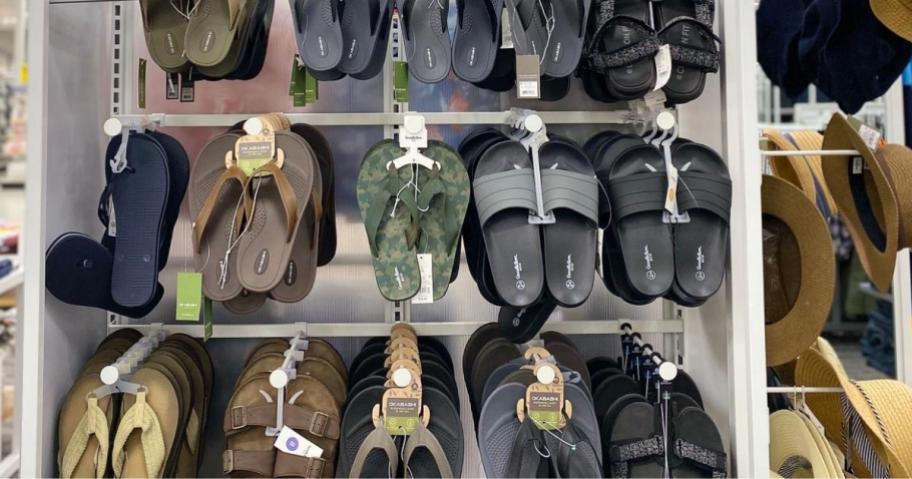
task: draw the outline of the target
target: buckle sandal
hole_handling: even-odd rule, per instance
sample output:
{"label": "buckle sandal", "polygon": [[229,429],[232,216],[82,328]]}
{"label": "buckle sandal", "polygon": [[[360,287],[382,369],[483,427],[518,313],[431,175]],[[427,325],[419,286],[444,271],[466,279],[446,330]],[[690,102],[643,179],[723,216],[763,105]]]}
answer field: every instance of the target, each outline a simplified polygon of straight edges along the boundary
{"label": "buckle sandal", "polygon": [[318,458],[305,458],[277,450],[273,475],[277,477],[335,477],[334,465],[336,461],[339,439],[341,433],[340,408],[330,391],[317,379],[310,376],[301,375],[287,384],[283,419],[285,425],[322,449],[322,455]]}
{"label": "buckle sandal", "polygon": [[624,478],[629,477],[664,477],[665,473],[662,459],[665,453],[665,437],[654,432],[655,425],[660,424],[659,411],[653,404],[642,402],[636,402],[626,406],[617,417],[611,431],[605,431],[609,436],[607,456],[612,477]]}
{"label": "buckle sandal", "polygon": [[276,403],[275,390],[269,382],[269,373],[260,373],[249,378],[243,383],[236,386],[227,406],[223,426],[226,442],[226,449],[223,455],[223,472],[232,477],[272,477],[275,463],[276,451],[273,444],[276,438],[265,435],[266,428],[276,426]]}
{"label": "buckle sandal", "polygon": [[714,0],[665,0],[654,5],[658,36],[662,43],[669,45],[672,59],[673,72],[668,81],[663,87],[667,100],[673,104],[686,103],[700,96],[704,88],[706,73],[715,73],[719,71],[720,61],[718,45],[722,41],[713,33],[714,13]]}

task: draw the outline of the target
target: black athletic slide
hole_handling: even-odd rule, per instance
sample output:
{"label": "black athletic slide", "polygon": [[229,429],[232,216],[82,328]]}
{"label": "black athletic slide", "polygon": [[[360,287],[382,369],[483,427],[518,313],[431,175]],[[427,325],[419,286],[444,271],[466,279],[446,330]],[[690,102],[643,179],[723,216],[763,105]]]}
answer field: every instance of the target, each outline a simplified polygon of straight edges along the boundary
{"label": "black athletic slide", "polygon": [[460,78],[468,82],[480,82],[488,78],[494,67],[500,43],[500,23],[504,0],[457,0],[458,23],[453,41],[453,69]]}
{"label": "black athletic slide", "polygon": [[529,211],[537,209],[531,158],[523,145],[516,141],[507,141],[491,146],[483,155],[476,167],[473,189],[487,255],[497,292],[504,302],[515,307],[529,306],[539,298],[544,288],[544,268],[539,225],[528,224]]}
{"label": "black athletic slide", "polygon": [[656,80],[654,56],[659,46],[655,30],[651,25],[650,2],[641,0],[602,0],[598,4],[594,15],[590,17],[590,23],[597,26],[588,43],[585,65],[590,74],[584,83],[588,93],[594,98],[604,101],[632,100],[641,97],[654,88]]}
{"label": "black athletic slide", "polygon": [[291,0],[292,16],[294,20],[298,51],[302,61],[316,78],[330,80],[339,78],[341,73],[336,70],[343,56],[343,47],[342,32],[340,24],[340,5],[339,0]]}
{"label": "black athletic slide", "polygon": [[666,477],[662,460],[664,452],[664,438],[661,434],[661,423],[658,408],[646,402],[634,402],[624,407],[615,420],[610,435],[608,447],[606,469],[610,470],[610,477]]}
{"label": "black athletic slide", "polygon": [[724,278],[729,235],[729,218],[731,206],[732,183],[725,163],[717,152],[704,145],[695,143],[684,143],[675,149],[672,156],[674,165],[679,170],[678,201],[680,211],[689,213],[690,222],[674,224],[675,272],[675,286],[689,298],[695,301],[705,301],[719,289]]}
{"label": "black athletic slide", "polygon": [[341,27],[343,42],[343,54],[337,69],[355,78],[363,80],[372,78],[381,72],[387,52],[387,47],[391,20],[392,4],[389,0],[362,0],[354,2],[347,2],[342,13]]}
{"label": "black athletic slide", "polygon": [[687,407],[670,419],[674,433],[674,440],[669,442],[669,451],[679,462],[671,467],[670,477],[727,477],[727,458],[722,440],[718,429],[711,419],[703,410],[693,407]]}
{"label": "black athletic slide", "polygon": [[539,151],[544,208],[555,215],[556,223],[542,226],[545,273],[549,293],[560,306],[575,307],[583,303],[591,293],[595,272],[597,253],[597,238],[599,187],[592,167],[584,152],[572,144],[559,141],[551,141],[541,146]]}
{"label": "black athletic slide", "polygon": [[583,48],[586,29],[591,4],[591,0],[566,0],[560,3],[561,9],[553,9],[554,26],[542,66],[542,73],[554,78],[560,78],[569,77],[576,69],[579,63]]}
{"label": "black athletic slide", "polygon": [[401,9],[404,35],[405,39],[405,51],[410,73],[417,79],[424,83],[434,83],[444,80],[450,71],[452,49],[447,24],[449,2],[445,0],[405,0]]}
{"label": "black athletic slide", "polygon": [[522,308],[507,306],[500,308],[498,315],[498,323],[503,334],[511,341],[518,344],[527,342],[535,337],[548,319],[555,310],[557,306],[553,299],[548,296],[544,296],[533,304]]}
{"label": "black athletic slide", "polygon": [[672,75],[663,89],[669,102],[675,104],[688,102],[700,96],[704,88],[706,73],[718,73],[720,60],[717,43],[721,41],[713,32],[714,10],[712,1],[702,0],[665,0],[653,3],[657,27],[660,28],[658,35],[662,42],[669,45],[672,59]]}

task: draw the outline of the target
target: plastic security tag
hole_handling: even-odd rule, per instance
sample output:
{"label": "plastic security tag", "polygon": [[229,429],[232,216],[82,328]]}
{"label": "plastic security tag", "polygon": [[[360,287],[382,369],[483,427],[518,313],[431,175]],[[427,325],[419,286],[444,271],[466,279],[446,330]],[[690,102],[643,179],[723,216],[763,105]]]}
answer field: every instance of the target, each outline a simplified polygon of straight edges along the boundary
{"label": "plastic security tag", "polygon": [[501,16],[501,49],[510,49],[514,48],[512,30],[512,26],[509,14],[507,9],[503,9]]}
{"label": "plastic security tag", "polygon": [[433,255],[424,253],[417,255],[419,270],[421,280],[419,292],[410,300],[414,304],[428,304],[434,302],[433,287],[433,265],[432,261]]}
{"label": "plastic security tag", "polygon": [[199,321],[203,310],[202,274],[198,272],[178,272],[177,277],[176,316],[176,321],[190,321],[195,322]]}
{"label": "plastic security tag", "polygon": [[138,108],[142,109],[146,109],[146,87],[147,65],[147,61],[144,57],[139,59],[138,76],[138,92],[137,96]]}
{"label": "plastic security tag", "polygon": [[321,458],[324,451],[318,446],[293,430],[287,426],[283,426],[274,444],[275,448],[283,452],[301,457],[314,458]]}
{"label": "plastic security tag", "polygon": [[165,85],[166,99],[169,100],[176,100],[180,98],[180,75],[177,73],[170,73],[166,75],[166,81]]}
{"label": "plastic security tag", "polygon": [[395,61],[393,65],[394,67],[394,100],[399,103],[407,103],[409,100],[409,84],[408,63],[401,61]]}
{"label": "plastic security tag", "polygon": [[521,99],[540,99],[540,58],[536,55],[517,55],[516,60],[516,73],[517,97]]}
{"label": "plastic security tag", "polygon": [[672,69],[672,59],[669,45],[665,44],[660,47],[655,57],[656,83],[652,91],[657,91],[662,89],[666,85],[670,78]]}

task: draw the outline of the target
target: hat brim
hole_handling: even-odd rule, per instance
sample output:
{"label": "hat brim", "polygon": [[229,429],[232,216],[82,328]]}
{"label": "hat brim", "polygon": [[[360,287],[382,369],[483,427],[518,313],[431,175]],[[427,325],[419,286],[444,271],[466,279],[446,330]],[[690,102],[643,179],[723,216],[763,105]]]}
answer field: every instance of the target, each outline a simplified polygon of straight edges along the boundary
{"label": "hat brim", "polygon": [[[801,156],[787,156],[785,157],[770,157],[770,165],[772,174],[777,177],[781,178],[798,187],[812,202],[816,200],[816,189],[810,167],[805,158]],[[796,146],[788,138],[778,131],[773,129],[764,129],[763,134],[778,151],[791,151],[796,150]]]}
{"label": "hat brim", "polygon": [[874,14],[880,22],[894,33],[912,43],[912,4],[898,0],[871,0],[870,4]]}
{"label": "hat brim", "polygon": [[830,475],[826,460],[806,425],[796,412],[791,410],[780,410],[771,414],[769,419],[770,437],[770,465],[773,470],[781,474],[790,466],[790,462],[800,457],[803,466],[810,469],[811,477],[826,477]]}

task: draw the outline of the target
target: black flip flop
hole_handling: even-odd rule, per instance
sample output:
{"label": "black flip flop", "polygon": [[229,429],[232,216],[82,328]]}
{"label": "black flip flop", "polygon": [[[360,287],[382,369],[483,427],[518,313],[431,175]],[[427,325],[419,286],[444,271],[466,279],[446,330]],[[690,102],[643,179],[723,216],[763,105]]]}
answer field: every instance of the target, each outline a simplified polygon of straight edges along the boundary
{"label": "black flip flop", "polygon": [[497,92],[508,92],[514,87],[516,74],[515,67],[516,56],[514,49],[506,49],[498,47],[494,66],[486,79],[472,84],[480,88]]}
{"label": "black flip flop", "polygon": [[458,387],[452,372],[448,371],[444,365],[436,360],[429,358],[421,357],[422,378],[432,377],[438,380],[441,385],[440,390],[446,393],[448,397],[453,403],[458,410],[459,398]]}
{"label": "black flip flop", "polygon": [[498,313],[498,323],[503,334],[511,341],[518,344],[527,342],[535,337],[558,306],[556,302],[549,296],[544,296],[531,305],[520,308],[509,306],[501,307]]}
{"label": "black flip flop", "polygon": [[387,52],[392,10],[392,3],[388,0],[364,0],[356,2],[347,2],[342,13],[341,27],[344,49],[343,55],[338,66],[338,70],[357,79],[364,80],[372,78],[381,72]]}
{"label": "black flip flop", "polygon": [[712,296],[720,287],[724,278],[729,236],[729,218],[731,207],[732,183],[725,163],[717,152],[705,145],[694,143],[683,143],[672,152],[672,160],[679,173],[678,195],[679,210],[689,214],[691,222],[674,224],[675,284],[685,297],[695,302],[702,302]]}
{"label": "black flip flop", "polygon": [[540,82],[540,100],[547,102],[555,102],[564,99],[569,93],[571,84],[570,81],[570,77],[561,77],[557,78],[548,76],[542,76]]}
{"label": "black flip flop", "polygon": [[445,393],[434,389],[424,389],[421,400],[431,411],[430,420],[427,428],[420,424],[417,431],[406,439],[402,453],[408,477],[425,478],[437,477],[448,478],[460,478],[464,459],[464,436],[460,416],[458,410]]}
{"label": "black flip flop", "polygon": [[453,41],[453,50],[452,59],[454,72],[463,80],[469,82],[481,82],[488,78],[494,68],[500,44],[500,31],[501,16],[504,0],[457,0],[457,14],[458,22]]}
{"label": "black flip flop", "polygon": [[463,377],[471,404],[473,412],[476,418],[480,410],[481,404],[474,403],[473,398],[474,393],[471,380],[474,367],[477,363],[477,355],[487,343],[497,338],[502,338],[503,336],[496,323],[491,322],[483,325],[474,331],[467,341],[462,356],[462,365]]}
{"label": "black flip flop", "polygon": [[584,47],[587,22],[592,2],[588,0],[576,0],[574,1],[561,3],[561,9],[555,9],[553,14],[554,22],[550,40],[543,59],[542,74],[555,78],[563,78],[571,76],[577,68]]}
{"label": "black flip flop", "polygon": [[520,357],[499,366],[489,375],[485,383],[483,391],[480,397],[482,398],[482,403],[486,400],[495,389],[504,383],[505,379],[524,365],[529,364],[524,358]]}
{"label": "black flip flop", "polygon": [[363,391],[371,387],[379,386],[384,387],[387,381],[386,377],[381,375],[376,375],[372,376],[369,376],[360,380],[349,388],[348,395],[349,401]]}
{"label": "black flip flop", "polygon": [[720,64],[718,44],[721,40],[713,33],[714,13],[714,2],[710,0],[665,0],[653,4],[657,28],[661,28],[658,35],[662,42],[669,45],[672,61],[672,73],[668,82],[662,88],[669,103],[675,104],[686,103],[700,96],[704,88],[706,74],[718,72]]}
{"label": "black flip flop", "polygon": [[545,210],[554,214],[556,223],[542,226],[545,274],[549,295],[562,307],[576,307],[586,301],[591,293],[595,274],[598,240],[597,235],[599,195],[599,187],[591,163],[582,150],[572,144],[559,141],[550,141],[540,147],[539,153],[541,169],[542,194]]}
{"label": "black flip flop", "polygon": [[578,374],[584,389],[591,394],[592,388],[591,379],[585,361],[574,346],[556,342],[546,342],[545,347],[556,359],[559,366],[575,372]]}
{"label": "black flip flop", "polygon": [[593,400],[597,417],[603,417],[614,402],[619,398],[628,394],[638,394],[642,395],[643,391],[639,383],[628,376],[623,375],[609,377],[601,383],[598,389],[594,391]]}
{"label": "black flip flop", "polygon": [[672,382],[672,390],[677,393],[685,394],[690,397],[702,408],[703,406],[703,402],[700,391],[695,382],[689,374],[684,371],[679,370],[675,378]]}
{"label": "black flip flop", "polygon": [[401,8],[403,30],[405,42],[405,51],[410,73],[418,80],[424,83],[435,83],[444,80],[450,71],[452,49],[447,25],[449,2],[444,0],[405,0]]}
{"label": "black flip flop", "polygon": [[540,297],[544,288],[544,266],[540,236],[540,226],[528,223],[529,210],[537,210],[531,158],[523,145],[516,141],[507,141],[491,146],[478,161],[473,182],[473,191],[487,255],[497,292],[506,304],[517,307],[529,306]]}
{"label": "black flip flop", "polygon": [[318,243],[318,266],[324,266],[332,260],[336,252],[337,242],[337,235],[335,217],[335,174],[334,161],[331,147],[325,136],[313,126],[305,124],[296,124],[291,126],[291,131],[303,138],[313,149],[317,157],[323,182],[322,195],[322,214],[320,228],[320,235]]}
{"label": "black flip flop", "polygon": [[340,22],[340,0],[291,0],[291,10],[294,23],[297,47],[301,60],[314,75],[326,78],[330,78],[339,74],[337,68],[343,56],[343,40]]}
{"label": "black flip flop", "polygon": [[257,10],[251,18],[252,26],[251,41],[244,44],[240,64],[226,79],[247,80],[255,78],[261,71],[265,63],[266,56],[274,10],[274,0],[257,2]]}
{"label": "black flip flop", "polygon": [[484,391],[484,387],[490,374],[500,366],[522,356],[516,346],[503,339],[495,339],[487,344],[478,354],[476,358],[477,363],[472,373],[472,385],[473,399],[475,404],[480,405],[484,404],[482,397]]}
{"label": "black flip flop", "polygon": [[601,461],[602,457],[602,445],[598,427],[598,421],[592,406],[591,401],[583,389],[573,385],[565,385],[565,399],[573,405],[573,415],[567,422],[566,426],[560,430],[560,438],[547,434],[543,434],[544,439],[551,456],[551,464],[555,477],[603,477]]}

